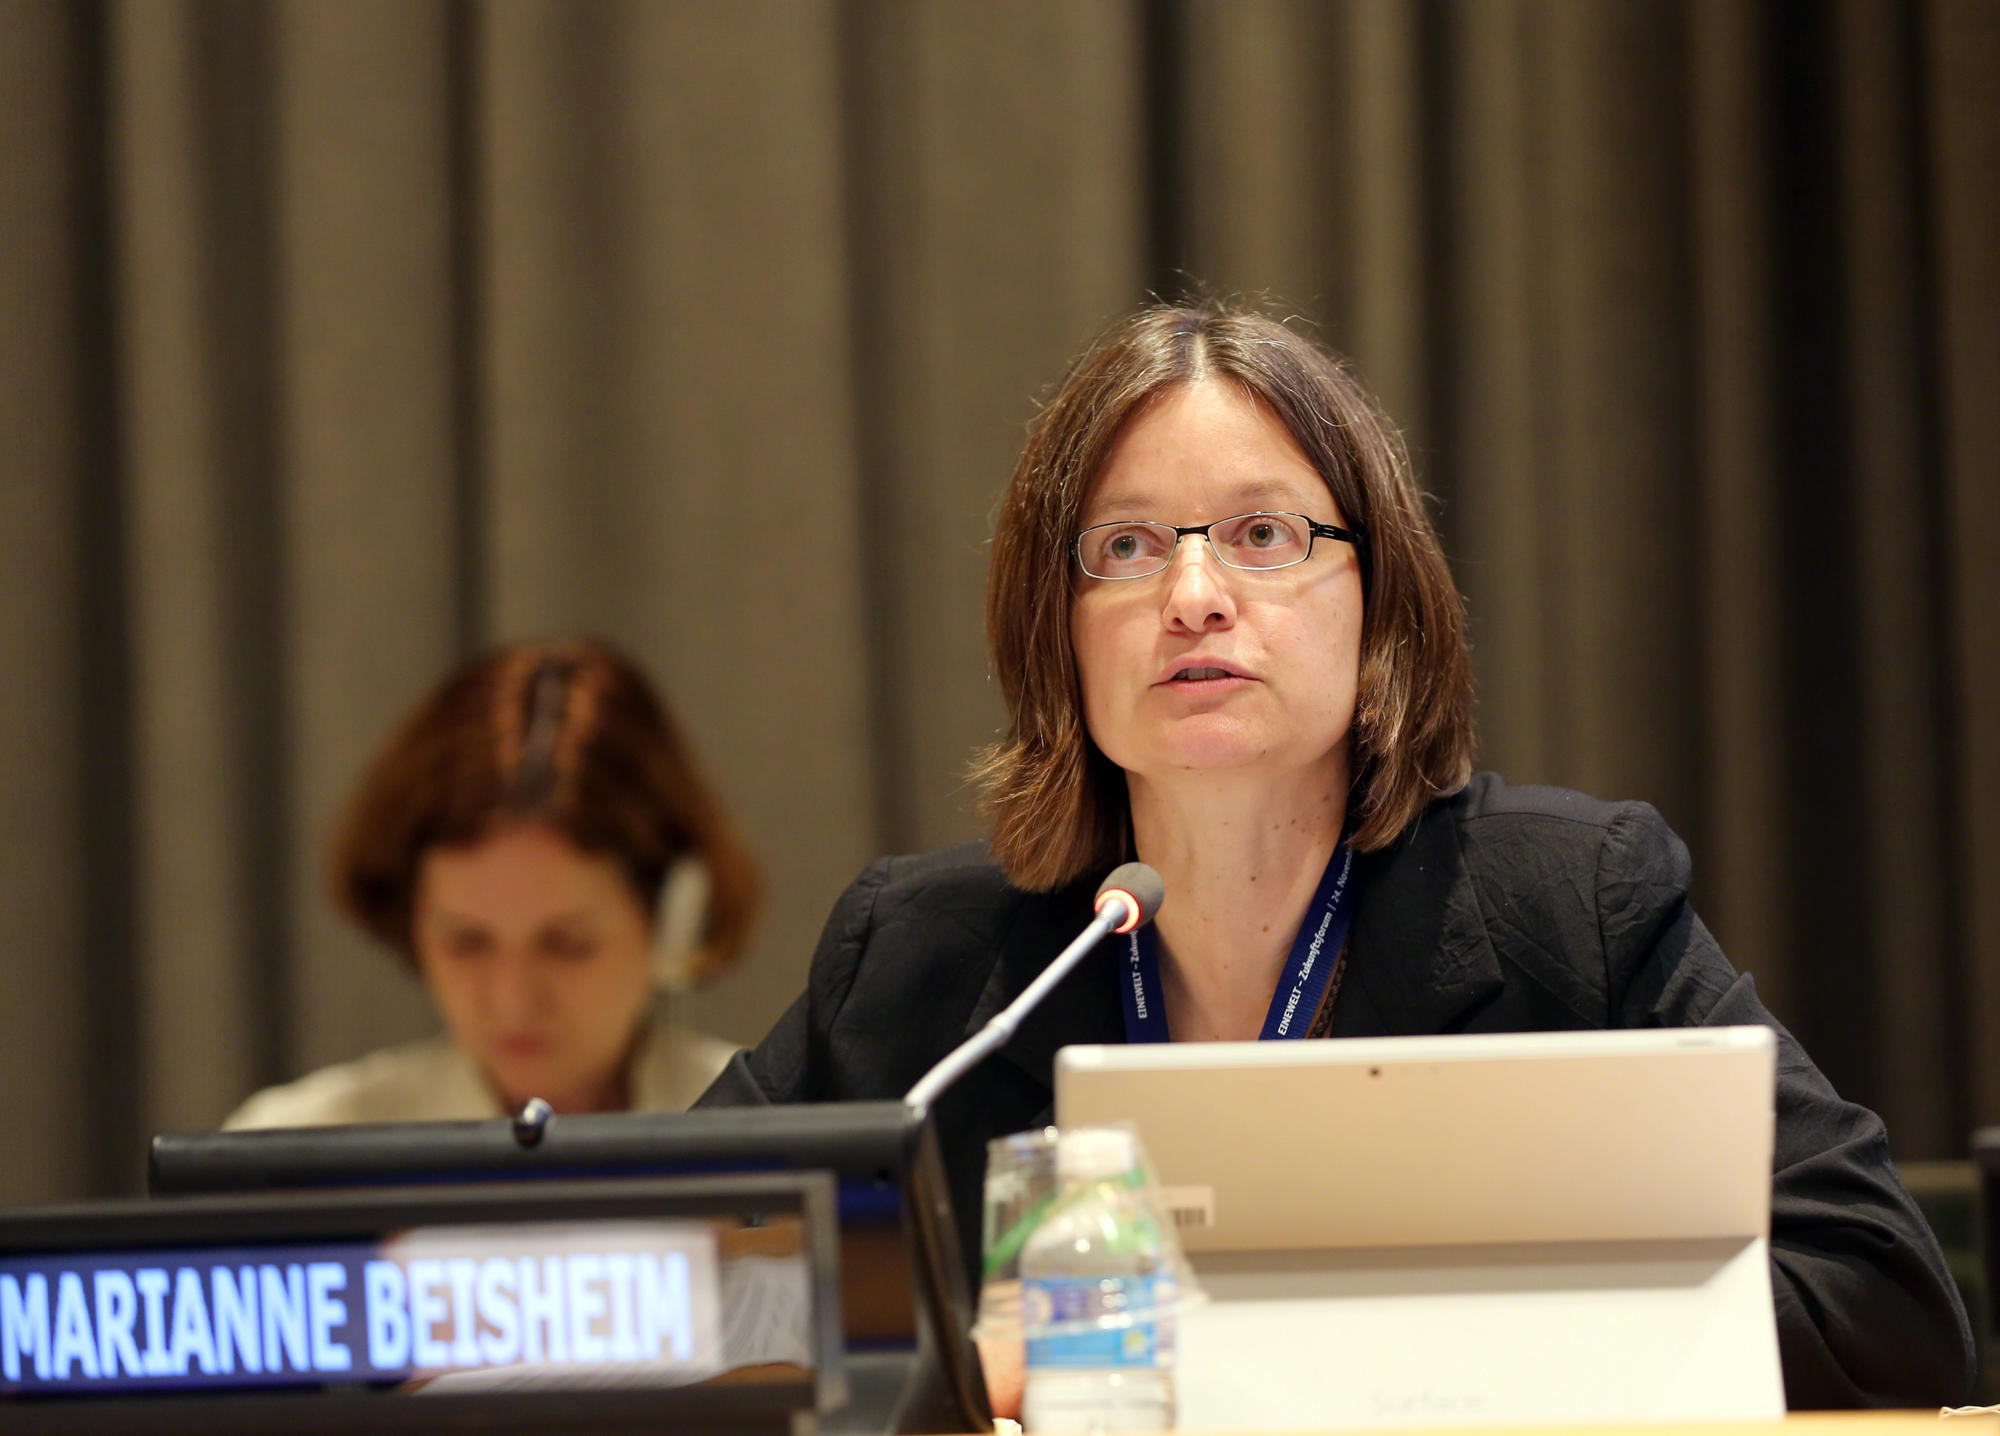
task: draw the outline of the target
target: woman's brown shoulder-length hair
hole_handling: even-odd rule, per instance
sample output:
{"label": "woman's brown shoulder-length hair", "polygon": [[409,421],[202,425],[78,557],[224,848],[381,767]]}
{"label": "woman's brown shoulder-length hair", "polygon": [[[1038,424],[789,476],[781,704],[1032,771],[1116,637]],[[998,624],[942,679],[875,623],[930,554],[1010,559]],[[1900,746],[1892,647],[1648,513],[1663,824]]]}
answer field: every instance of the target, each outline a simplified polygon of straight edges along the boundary
{"label": "woman's brown shoulder-length hair", "polygon": [[1349,812],[1354,845],[1363,852],[1388,845],[1433,797],[1458,790],[1470,776],[1474,746],[1473,695],[1461,602],[1399,434],[1343,363],[1284,324],[1248,308],[1205,303],[1153,305],[1117,322],[1080,357],[1036,417],[999,510],[989,563],[986,605],[988,640],[1010,720],[1005,737],[978,757],[972,772],[993,828],[992,851],[1015,884],[1042,891],[1106,870],[1131,855],[1125,775],[1102,754],[1085,729],[1069,624],[1078,578],[1071,547],[1091,487],[1125,425],[1161,392],[1199,379],[1235,382],[1275,414],[1324,479],[1344,522],[1363,531],[1364,613]]}
{"label": "woman's brown shoulder-length hair", "polygon": [[757,912],[760,883],[755,864],[695,763],[672,715],[633,662],[613,646],[593,638],[509,644],[481,654],[449,674],[403,718],[365,770],[333,832],[327,873],[333,902],[363,929],[410,958],[413,896],[423,855],[430,847],[472,845],[500,826],[524,821],[552,828],[585,852],[611,857],[623,867],[635,893],[655,918],[667,875],[678,859],[696,857],[708,868],[708,905],[701,936],[682,976],[699,982],[738,958]]}

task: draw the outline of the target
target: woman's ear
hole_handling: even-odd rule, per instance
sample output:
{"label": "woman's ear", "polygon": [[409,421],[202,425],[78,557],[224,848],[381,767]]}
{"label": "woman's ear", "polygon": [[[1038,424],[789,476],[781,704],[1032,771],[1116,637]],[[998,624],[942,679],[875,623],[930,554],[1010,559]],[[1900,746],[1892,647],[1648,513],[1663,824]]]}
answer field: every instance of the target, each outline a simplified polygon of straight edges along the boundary
{"label": "woman's ear", "polygon": [[656,985],[669,992],[682,992],[692,987],[696,960],[706,933],[712,884],[707,863],[696,854],[687,854],[675,860],[663,881],[654,927],[653,972]]}

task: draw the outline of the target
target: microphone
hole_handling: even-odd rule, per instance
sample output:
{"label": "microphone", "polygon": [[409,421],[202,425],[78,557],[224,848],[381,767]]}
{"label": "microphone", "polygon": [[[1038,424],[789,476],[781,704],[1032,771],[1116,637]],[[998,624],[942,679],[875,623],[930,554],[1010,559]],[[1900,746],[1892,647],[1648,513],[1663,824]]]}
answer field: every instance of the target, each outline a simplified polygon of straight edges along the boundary
{"label": "microphone", "polygon": [[1094,903],[1095,910],[1102,915],[1112,903],[1123,903],[1125,914],[1109,931],[1119,934],[1130,933],[1151,920],[1164,900],[1164,883],[1156,870],[1141,862],[1131,862],[1116,868],[1101,884]]}
{"label": "microphone", "polygon": [[1092,922],[1051,962],[1019,996],[976,1033],[946,1055],[910,1089],[904,1100],[906,1109],[919,1120],[925,1116],[932,1101],[957,1078],[1009,1039],[1021,1021],[1100,939],[1112,933],[1129,933],[1153,918],[1164,899],[1164,884],[1158,872],[1144,863],[1134,862],[1119,866],[1101,884],[1095,900],[1096,915]]}

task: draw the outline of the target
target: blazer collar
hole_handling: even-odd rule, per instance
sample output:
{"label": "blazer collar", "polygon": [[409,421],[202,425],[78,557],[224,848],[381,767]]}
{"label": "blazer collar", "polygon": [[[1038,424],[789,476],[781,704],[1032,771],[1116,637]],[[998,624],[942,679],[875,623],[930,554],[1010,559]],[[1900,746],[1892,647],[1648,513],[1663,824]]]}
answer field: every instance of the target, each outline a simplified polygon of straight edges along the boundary
{"label": "blazer collar", "polygon": [[[1460,1030],[1505,984],[1461,847],[1457,802],[1447,798],[1431,804],[1393,846],[1357,859],[1357,908],[1334,1026],[1335,1036],[1435,1034]],[[1021,1024],[996,1056],[1052,1092],[1054,1055],[1061,1046],[1082,1043],[1110,1044],[1125,1041],[1117,957],[1119,939],[1112,938],[1087,955]],[[1084,882],[1048,895],[1020,893],[997,945],[999,957],[966,1025],[966,1036],[976,1032],[1026,988],[1091,918],[1094,887]]]}

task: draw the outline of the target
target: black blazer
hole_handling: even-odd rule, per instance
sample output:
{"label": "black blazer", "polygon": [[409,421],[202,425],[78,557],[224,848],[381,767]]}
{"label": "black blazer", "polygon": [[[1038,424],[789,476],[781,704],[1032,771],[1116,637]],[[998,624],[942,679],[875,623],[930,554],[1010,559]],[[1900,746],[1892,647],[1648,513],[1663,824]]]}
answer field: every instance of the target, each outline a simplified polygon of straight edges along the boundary
{"label": "black blazer", "polygon": [[[1881,1120],[1839,1096],[1757,998],[1749,975],[1736,973],[1687,902],[1687,850],[1646,804],[1608,804],[1558,789],[1512,787],[1485,773],[1456,795],[1433,803],[1391,848],[1357,858],[1355,915],[1334,1016],[1334,1037],[1761,1023],[1779,1033],[1772,1237],[1774,1295],[1787,1398],[1792,1407],[1949,1404],[1964,1399],[1974,1372],[1971,1329],[1934,1237],[1894,1173]],[[1013,888],[977,843],[919,856],[883,859],[870,866],[836,904],[811,965],[807,989],[755,1050],[736,1058],[699,1104],[898,1099],[930,1066],[1016,996],[1090,919],[1096,878],[1049,895]],[[941,1097],[934,1108],[969,1272],[976,1279],[985,1142],[1052,1121],[1053,1056],[1061,1045],[1124,1041],[1116,962],[1085,961],[1023,1022],[1007,1045]]]}

